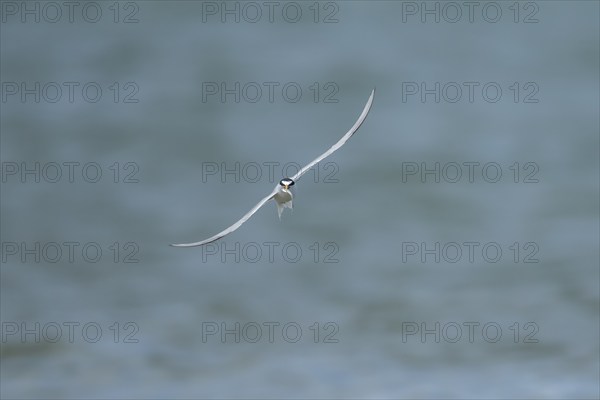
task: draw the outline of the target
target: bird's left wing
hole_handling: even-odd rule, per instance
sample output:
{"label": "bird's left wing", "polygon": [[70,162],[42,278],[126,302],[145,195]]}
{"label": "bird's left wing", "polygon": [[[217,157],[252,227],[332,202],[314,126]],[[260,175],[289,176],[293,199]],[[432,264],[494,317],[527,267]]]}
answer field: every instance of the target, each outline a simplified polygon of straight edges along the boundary
{"label": "bird's left wing", "polygon": [[300,171],[290,178],[294,181],[298,180],[298,179],[315,165],[330,155],[342,146],[360,127],[366,118],[371,108],[375,92],[374,88],[363,110],[358,119],[355,123],[345,135],[336,143],[332,146],[324,153],[305,166]]}
{"label": "bird's left wing", "polygon": [[178,247],[192,247],[204,245],[210,243],[219,239],[235,231],[255,213],[277,193],[277,186],[269,195],[265,197],[257,204],[247,213],[239,220],[232,225],[221,232],[209,238],[199,242],[183,244],[171,244],[171,246]]}

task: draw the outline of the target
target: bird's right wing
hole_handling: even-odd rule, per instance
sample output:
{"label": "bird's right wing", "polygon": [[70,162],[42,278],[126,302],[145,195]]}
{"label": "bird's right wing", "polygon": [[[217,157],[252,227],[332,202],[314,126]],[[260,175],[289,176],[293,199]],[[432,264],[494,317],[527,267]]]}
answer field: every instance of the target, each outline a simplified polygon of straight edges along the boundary
{"label": "bird's right wing", "polygon": [[235,231],[254,214],[265,204],[277,193],[278,187],[276,187],[269,195],[265,197],[257,204],[247,213],[239,220],[232,225],[221,232],[209,238],[199,242],[183,244],[171,244],[171,246],[178,247],[192,247],[204,245],[215,241]]}
{"label": "bird's right wing", "polygon": [[315,159],[305,166],[293,176],[289,178],[296,182],[298,179],[315,165],[330,155],[346,143],[346,142],[360,127],[366,118],[371,108],[375,92],[374,88],[363,110],[358,119],[348,132],[324,153]]}

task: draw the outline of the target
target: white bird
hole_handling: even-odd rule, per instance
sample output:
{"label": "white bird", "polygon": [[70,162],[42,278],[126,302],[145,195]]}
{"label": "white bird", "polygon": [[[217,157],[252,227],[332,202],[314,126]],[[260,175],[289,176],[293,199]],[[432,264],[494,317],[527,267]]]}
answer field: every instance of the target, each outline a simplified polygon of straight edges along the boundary
{"label": "white bird", "polygon": [[272,192],[261,200],[248,212],[239,220],[232,225],[221,232],[207,239],[198,242],[182,244],[173,244],[170,246],[181,247],[191,247],[204,245],[215,241],[235,231],[271,199],[275,200],[280,219],[284,208],[288,208],[292,209],[293,194],[290,189],[298,179],[315,165],[339,149],[360,127],[366,118],[371,108],[375,92],[374,88],[363,110],[358,119],[346,134],[336,143],[325,152],[301,169],[294,175],[290,178],[286,178],[282,179]]}

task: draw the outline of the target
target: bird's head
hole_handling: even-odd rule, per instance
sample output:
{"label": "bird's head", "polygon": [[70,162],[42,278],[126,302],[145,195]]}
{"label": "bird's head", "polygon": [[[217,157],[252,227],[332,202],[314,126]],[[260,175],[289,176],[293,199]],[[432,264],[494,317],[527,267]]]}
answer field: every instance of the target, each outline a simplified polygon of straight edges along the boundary
{"label": "bird's head", "polygon": [[283,178],[279,183],[284,189],[288,190],[291,185],[292,187],[295,183],[292,179],[288,178]]}

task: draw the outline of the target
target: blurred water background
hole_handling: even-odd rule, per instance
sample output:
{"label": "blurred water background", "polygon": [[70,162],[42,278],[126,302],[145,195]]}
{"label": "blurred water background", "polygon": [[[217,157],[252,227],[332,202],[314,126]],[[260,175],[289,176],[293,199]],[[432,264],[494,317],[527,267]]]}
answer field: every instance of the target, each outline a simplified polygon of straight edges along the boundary
{"label": "blurred water background", "polygon": [[[582,1],[486,2],[218,2],[171,1],[93,2],[1,2],[1,33],[1,307],[2,326],[0,395],[5,398],[599,398],[599,2]],[[373,87],[377,88],[373,109],[360,131],[339,151],[297,183],[294,210],[277,219],[275,206],[270,203],[234,234],[207,248],[175,249],[167,244],[202,240],[234,222],[278,182],[329,147],[353,124]]]}

